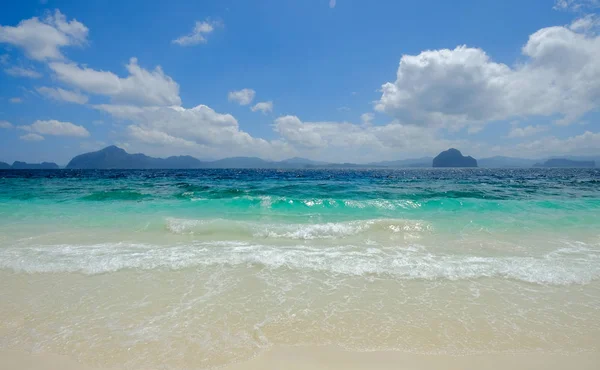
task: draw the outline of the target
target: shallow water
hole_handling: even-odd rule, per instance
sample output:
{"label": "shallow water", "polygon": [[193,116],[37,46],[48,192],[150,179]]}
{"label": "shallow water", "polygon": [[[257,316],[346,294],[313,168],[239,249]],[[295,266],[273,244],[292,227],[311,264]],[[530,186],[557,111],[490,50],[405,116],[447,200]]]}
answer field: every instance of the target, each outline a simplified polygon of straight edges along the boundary
{"label": "shallow water", "polygon": [[274,345],[318,345],[333,344],[355,350],[397,350],[420,353],[571,352],[600,350],[600,170],[588,169],[416,169],[412,170],[305,171],[251,170],[135,171],[0,171],[0,318],[0,347],[67,354],[94,365],[132,368],[190,369],[210,367],[247,359]]}

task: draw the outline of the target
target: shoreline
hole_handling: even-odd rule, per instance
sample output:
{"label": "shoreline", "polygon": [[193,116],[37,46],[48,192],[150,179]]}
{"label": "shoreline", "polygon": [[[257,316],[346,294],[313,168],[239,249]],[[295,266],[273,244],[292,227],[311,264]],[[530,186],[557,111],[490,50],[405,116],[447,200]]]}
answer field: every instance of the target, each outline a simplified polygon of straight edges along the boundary
{"label": "shoreline", "polygon": [[[344,369],[365,370],[369,369],[382,370],[402,369],[417,370],[445,369],[452,370],[520,370],[543,369],[556,370],[574,367],[579,370],[595,370],[600,362],[600,352],[585,352],[569,354],[547,353],[540,352],[507,354],[478,354],[461,356],[414,354],[393,351],[359,352],[348,351],[332,346],[277,346],[249,360],[220,367],[225,370],[271,370],[280,369],[293,370],[308,369],[321,370]],[[56,369],[71,370],[122,370],[119,368],[94,367],[82,364],[67,356],[46,353],[36,354],[13,350],[0,350],[0,368],[10,370],[52,370]],[[158,364],[156,368],[145,368],[145,370],[172,369],[164,364]]]}

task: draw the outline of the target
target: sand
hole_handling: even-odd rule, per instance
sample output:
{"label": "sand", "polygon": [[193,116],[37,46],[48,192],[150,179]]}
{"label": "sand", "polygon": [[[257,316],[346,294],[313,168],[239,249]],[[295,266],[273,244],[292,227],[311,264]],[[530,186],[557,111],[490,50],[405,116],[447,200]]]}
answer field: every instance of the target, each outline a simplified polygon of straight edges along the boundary
{"label": "sand", "polygon": [[[561,354],[534,353],[518,354],[494,354],[459,356],[439,355],[420,355],[397,352],[350,352],[331,347],[277,347],[251,360],[221,368],[227,370],[292,370],[309,369],[314,370],[357,369],[383,370],[392,369],[421,370],[443,369],[452,370],[522,370],[542,369],[553,370],[565,369],[590,370],[600,369],[600,353],[589,352],[565,355]],[[16,351],[0,351],[0,370],[121,370],[117,369],[97,368],[81,364],[68,357],[50,354],[32,354]]]}

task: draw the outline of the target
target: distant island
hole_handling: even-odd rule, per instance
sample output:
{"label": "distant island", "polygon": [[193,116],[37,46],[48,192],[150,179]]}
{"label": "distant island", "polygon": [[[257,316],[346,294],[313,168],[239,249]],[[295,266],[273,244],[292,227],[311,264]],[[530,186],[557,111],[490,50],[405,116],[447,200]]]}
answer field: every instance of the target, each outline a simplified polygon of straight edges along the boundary
{"label": "distant island", "polygon": [[452,148],[442,152],[432,160],[432,167],[477,167],[477,160],[470,156],[463,156],[459,150]]}
{"label": "distant island", "polygon": [[402,167],[431,167],[432,157],[383,162],[374,162],[366,164],[342,163],[332,163],[317,161],[296,157],[280,161],[269,161],[254,157],[233,157],[210,161],[202,161],[190,156],[174,156],[166,158],[156,158],[141,154],[131,154],[116,146],[110,146],[98,151],[82,154],[75,157],[67,164],[66,169],[171,169],[224,168],[252,168],[265,169],[269,168],[282,169],[325,168],[333,169],[340,168],[379,168]]}
{"label": "distant island", "polygon": [[150,169],[154,168],[161,169],[180,169],[199,168],[202,162],[195,158],[190,156],[175,156],[163,159],[150,157],[143,154],[128,154],[125,150],[115,146],[110,146],[98,151],[82,154],[75,157],[67,164],[66,169]]}
{"label": "distant island", "polygon": [[493,157],[483,158],[477,160],[478,167],[487,168],[528,168],[532,166],[540,160],[523,158],[500,156],[495,156]]}
{"label": "distant island", "polygon": [[37,164],[33,164],[19,161],[15,161],[12,166],[4,162],[0,162],[0,169],[57,169],[61,168],[55,163],[49,162],[44,162]]}
{"label": "distant island", "polygon": [[[347,163],[332,163],[296,157],[280,161],[270,161],[255,157],[233,157],[209,161],[200,160],[191,156],[173,156],[165,158],[152,157],[141,153],[131,154],[119,147],[112,145],[100,150],[75,156],[67,165],[65,169],[216,169],[347,169],[408,168],[455,167],[509,168],[556,167],[592,168],[600,160],[600,156],[554,158],[543,160],[499,156],[477,159],[470,156],[464,156],[458,149],[452,148],[442,152],[434,158],[426,157],[389,161],[370,162],[365,164]],[[46,162],[34,164],[16,161],[11,165],[0,161],[0,170],[21,169],[60,169],[56,163]]]}
{"label": "distant island", "polygon": [[549,159],[542,163],[538,163],[534,164],[534,167],[539,167],[552,168],[550,167],[559,168],[595,168],[595,161],[580,161],[561,158],[553,158]]}
{"label": "distant island", "polygon": [[210,168],[304,168],[308,166],[319,166],[327,163],[313,161],[301,158],[294,158],[278,162],[273,162],[254,157],[234,157],[211,161],[201,161],[196,158],[189,156],[174,156],[166,158],[158,158],[147,156],[143,154],[129,154],[124,149],[114,146],[110,146],[95,152],[82,154],[75,157],[67,164],[66,169],[187,169]]}

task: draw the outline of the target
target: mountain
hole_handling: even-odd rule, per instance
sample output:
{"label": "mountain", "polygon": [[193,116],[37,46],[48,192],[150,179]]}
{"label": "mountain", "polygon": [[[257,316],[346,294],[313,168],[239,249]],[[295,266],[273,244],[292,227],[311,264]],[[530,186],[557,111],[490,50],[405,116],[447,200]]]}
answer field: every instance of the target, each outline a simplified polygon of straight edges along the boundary
{"label": "mountain", "polygon": [[11,166],[7,163],[3,162],[0,162],[0,170],[5,169],[11,169]]}
{"label": "mountain", "polygon": [[433,167],[477,167],[477,160],[470,156],[463,156],[459,150],[452,148],[442,152],[434,158],[432,163]]}
{"label": "mountain", "polygon": [[431,167],[432,162],[433,158],[431,157],[424,157],[420,158],[400,160],[390,161],[373,162],[369,164],[375,167],[392,167],[396,168],[425,167]]}
{"label": "mountain", "polygon": [[[441,153],[435,158],[427,157],[390,161],[371,162],[366,164],[344,163],[330,163],[295,157],[280,161],[270,161],[255,157],[234,157],[217,160],[202,160],[189,156],[174,156],[166,158],[155,158],[140,153],[136,154],[127,153],[124,149],[114,146],[110,146],[98,151],[82,154],[74,157],[65,168],[72,169],[187,169],[210,168],[218,169],[231,168],[240,169],[244,168],[271,169],[347,169],[431,167],[433,162],[433,167],[483,167],[493,168],[514,167],[530,168],[539,161],[529,159],[498,156],[476,160],[469,156],[463,156],[459,150],[452,148]],[[587,167],[594,166],[594,160],[578,160],[596,157],[572,157],[566,156],[566,158],[552,159],[536,166],[545,167],[549,166],[566,167]],[[15,162],[16,168],[58,168],[57,164],[49,163],[31,165],[21,162]],[[11,168],[6,164],[0,163],[0,168]]]}
{"label": "mountain", "polygon": [[492,168],[520,168],[518,167],[527,168],[532,167],[538,160],[530,159],[499,156],[494,157],[484,158],[477,160],[479,167]]}
{"label": "mountain", "polygon": [[110,146],[98,151],[82,154],[75,157],[67,164],[66,168],[71,169],[149,169],[153,168],[160,169],[182,169],[199,168],[203,166],[203,162],[191,156],[176,156],[165,158],[156,158],[147,156],[143,154],[128,154],[125,150],[115,146]]}
{"label": "mountain", "polygon": [[114,146],[110,146],[98,151],[82,154],[74,157],[65,168],[72,169],[179,169],[212,168],[218,169],[225,168],[312,168],[326,166],[330,165],[325,162],[319,162],[297,157],[278,162],[269,161],[254,157],[234,157],[211,161],[202,161],[190,156],[181,156],[164,158],[156,158],[140,154],[129,154],[124,149]]}
{"label": "mountain", "polygon": [[584,156],[577,156],[566,155],[561,157],[562,158],[564,158],[577,161],[593,161],[597,164],[600,163],[600,156],[596,155],[597,156],[588,156],[590,155]]}
{"label": "mountain", "polygon": [[163,166],[160,168],[181,169],[189,169],[198,168],[202,166],[203,162],[191,156],[172,156],[165,159],[159,158],[147,157],[154,160],[158,165]]}
{"label": "mountain", "polygon": [[24,162],[16,161],[12,164],[11,168],[14,169],[59,169],[59,167],[56,163],[48,162],[43,162],[39,164],[32,164]]}
{"label": "mountain", "polygon": [[533,167],[542,167],[549,168],[547,167],[572,168],[591,168],[595,167],[595,161],[578,161],[562,158],[553,158],[541,163],[536,163]]}

